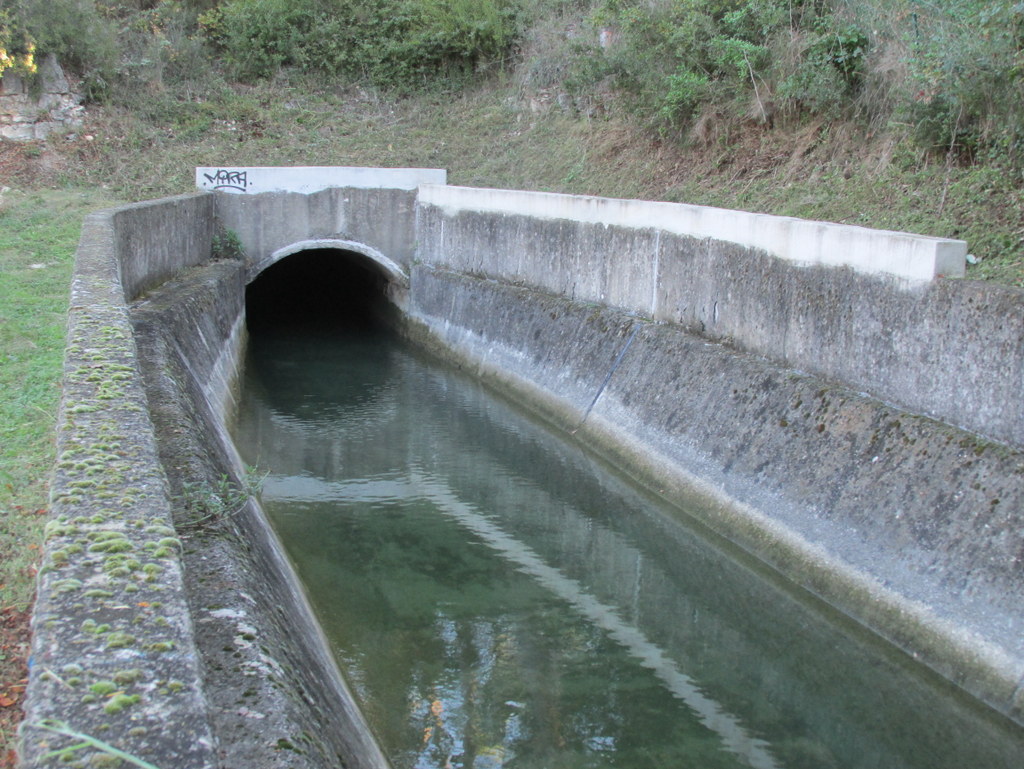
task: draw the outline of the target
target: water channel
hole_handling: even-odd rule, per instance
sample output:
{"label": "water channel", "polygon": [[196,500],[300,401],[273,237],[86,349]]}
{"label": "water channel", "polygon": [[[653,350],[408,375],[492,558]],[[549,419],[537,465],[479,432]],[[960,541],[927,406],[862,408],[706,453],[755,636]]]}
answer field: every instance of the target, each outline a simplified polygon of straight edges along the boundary
{"label": "water channel", "polygon": [[380,743],[396,769],[521,767],[527,769],[696,767],[923,769],[1020,767],[1024,750],[1022,732],[847,620],[707,532],[680,510],[637,488],[586,452],[460,374],[430,361],[378,326],[319,318],[310,323],[253,323],[236,439],[244,458],[268,474],[261,499],[305,585],[337,659]]}

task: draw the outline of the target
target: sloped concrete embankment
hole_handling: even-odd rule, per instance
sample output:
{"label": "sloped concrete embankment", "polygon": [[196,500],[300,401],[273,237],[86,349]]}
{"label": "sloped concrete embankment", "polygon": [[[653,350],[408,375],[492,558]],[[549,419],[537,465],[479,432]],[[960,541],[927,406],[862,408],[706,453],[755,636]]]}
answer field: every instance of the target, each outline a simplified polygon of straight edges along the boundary
{"label": "sloped concrete embankment", "polygon": [[[1024,496],[1024,454],[1012,445],[984,438],[977,433],[1019,439],[1019,380],[1024,302],[1021,292],[962,281],[928,281],[860,272],[848,266],[800,266],[756,248],[659,230],[462,207],[440,187],[420,199],[418,264],[412,273],[411,332],[466,369],[541,413],[714,529],[1016,721],[1023,721],[1024,631],[1024,533],[1019,520]],[[957,393],[968,382],[986,393],[964,393],[961,405]],[[961,430],[948,422],[969,422],[975,430]],[[943,414],[946,422],[919,414],[924,411]]]}
{"label": "sloped concrete embankment", "polygon": [[218,228],[214,195],[203,194],[125,207],[87,219],[76,261],[52,509],[34,623],[33,661],[22,743],[23,767],[89,765],[91,748],[63,757],[53,752],[80,742],[60,730],[84,733],[161,767],[278,766],[386,766],[339,675],[290,568],[259,509],[245,494],[245,482],[223,429],[243,338],[245,263],[211,260],[211,243]]}

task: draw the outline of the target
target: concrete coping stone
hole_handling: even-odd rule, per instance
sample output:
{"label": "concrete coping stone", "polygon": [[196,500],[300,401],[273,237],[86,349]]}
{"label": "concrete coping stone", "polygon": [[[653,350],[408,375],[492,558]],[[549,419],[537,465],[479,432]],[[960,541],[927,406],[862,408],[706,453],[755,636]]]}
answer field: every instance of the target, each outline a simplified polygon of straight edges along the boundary
{"label": "concrete coping stone", "polygon": [[422,184],[445,185],[448,173],[443,169],[340,167],[245,167],[223,166],[219,167],[197,167],[195,171],[196,187],[202,190],[247,194],[267,192],[282,192],[311,193],[334,187],[348,187],[366,189],[391,189],[414,190]]}
{"label": "concrete coping stone", "polygon": [[848,267],[862,273],[895,276],[910,285],[941,277],[964,277],[968,244],[963,241],[861,227],[687,204],[522,191],[425,184],[418,189],[419,204],[439,207],[449,216],[465,211],[495,213],[641,229],[650,228],[684,236],[715,239],[759,249],[796,264]]}

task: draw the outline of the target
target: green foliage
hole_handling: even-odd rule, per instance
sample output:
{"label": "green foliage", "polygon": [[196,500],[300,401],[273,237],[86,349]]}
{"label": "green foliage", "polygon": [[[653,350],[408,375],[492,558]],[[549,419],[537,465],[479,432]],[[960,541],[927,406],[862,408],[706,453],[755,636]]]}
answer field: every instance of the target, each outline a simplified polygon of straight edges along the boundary
{"label": "green foliage", "polygon": [[[896,3],[868,0],[6,0],[0,10],[0,69],[15,67],[30,75],[34,60],[51,52],[82,80],[87,99],[124,105],[183,131],[202,133],[225,119],[204,108],[228,87],[221,73],[252,82],[295,71],[325,80],[368,83],[406,93],[440,84],[464,86],[480,71],[503,65],[517,54],[531,24],[586,18],[582,29],[574,28],[557,61],[548,61],[544,89],[566,88],[580,103],[613,94],[618,104],[660,130],[681,133],[704,111],[734,120],[866,116],[877,126],[905,124],[920,146],[963,162],[984,156],[1019,167],[1024,165],[1024,4],[1018,0],[906,0]],[[605,32],[605,46],[597,47],[598,30]]]}
{"label": "green foliage", "polygon": [[707,75],[682,68],[675,73],[668,76],[665,81],[664,92],[659,110],[659,117],[665,124],[678,128],[694,114],[708,93],[710,83]]}
{"label": "green foliage", "polygon": [[777,94],[789,103],[812,113],[834,117],[850,106],[853,97],[860,88],[869,47],[868,37],[858,26],[835,19],[818,18],[812,29],[797,37],[799,45],[795,66],[787,73],[777,68],[778,81]]}
{"label": "green foliage", "polygon": [[239,260],[244,259],[245,255],[244,248],[238,235],[234,230],[224,229],[215,234],[211,243],[211,255],[213,259],[228,259]]}
{"label": "green foliage", "polygon": [[88,101],[130,103],[139,92],[151,96],[168,84],[193,89],[196,83],[211,79],[213,69],[202,42],[196,35],[196,18],[202,3],[165,0],[128,2],[115,0],[13,0],[5,13],[10,22],[6,27],[0,15],[0,46],[13,29],[36,45],[38,56],[54,53],[63,66],[82,78],[82,87]]}
{"label": "green foliage", "polygon": [[892,119],[907,124],[919,145],[963,161],[985,156],[1017,166],[1024,165],[1024,3],[1014,0],[944,0],[885,3],[873,0],[601,0],[589,19],[594,40],[599,28],[616,41],[604,48],[579,46],[568,86],[577,96],[600,84],[610,84],[627,110],[660,128],[682,129],[706,107],[733,119],[820,116],[832,119],[865,115],[883,126]]}
{"label": "green foliage", "polygon": [[17,18],[7,9],[0,9],[0,74],[6,71],[10,71],[23,75],[31,75],[36,71],[35,53],[35,43],[31,36],[22,24],[21,20]]}
{"label": "green foliage", "polygon": [[[771,118],[766,103],[773,99],[772,113],[781,107],[796,113],[823,111],[849,97],[858,85],[868,43],[866,35],[853,24],[838,17],[826,4],[807,0],[718,0],[709,3],[692,0],[605,0],[591,18],[592,26],[615,30],[619,41],[603,51],[593,51],[589,58],[600,56],[606,63],[603,76],[610,79],[631,111],[661,126],[680,128],[706,104],[728,105],[736,115],[742,114],[753,97],[760,106],[761,119]],[[590,63],[579,65],[578,71],[598,72],[600,68]],[[576,77],[582,85],[588,79]]]}
{"label": "green foliage", "polygon": [[101,8],[90,0],[12,0],[6,13],[15,28],[19,29],[24,38],[33,42],[37,50],[36,59],[45,54],[55,54],[63,64],[82,76],[87,96],[97,99],[107,92],[117,72],[119,54],[116,24],[104,15]]}
{"label": "green foliage", "polygon": [[237,77],[251,79],[268,76],[286,64],[296,63],[296,55],[301,43],[315,27],[316,16],[310,3],[294,3],[289,0],[235,0],[204,14],[200,19],[201,26],[209,41],[217,46]]}
{"label": "green foliage", "polygon": [[1024,162],[1024,2],[983,2],[979,0],[945,0],[939,3],[916,7],[903,31],[910,53],[909,59],[913,90],[903,112],[913,127],[915,136],[923,147],[970,159],[983,151],[1019,166]]}
{"label": "green foliage", "polygon": [[507,56],[519,33],[517,4],[509,0],[230,0],[199,17],[206,39],[216,46],[237,76],[249,81],[274,76],[281,67],[292,66],[308,71],[368,80],[378,85],[408,89],[439,75],[471,74],[479,65],[498,62]]}

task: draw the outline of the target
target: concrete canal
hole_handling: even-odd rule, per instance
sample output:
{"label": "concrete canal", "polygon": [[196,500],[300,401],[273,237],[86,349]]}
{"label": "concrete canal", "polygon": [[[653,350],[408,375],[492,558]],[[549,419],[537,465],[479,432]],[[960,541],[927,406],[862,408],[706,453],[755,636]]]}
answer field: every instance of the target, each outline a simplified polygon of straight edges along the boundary
{"label": "concrete canal", "polygon": [[[262,501],[306,588],[329,642],[374,732],[396,769],[459,767],[807,767],[932,769],[1012,766],[1024,750],[1020,731],[902,654],[709,533],[688,514],[635,487],[564,434],[552,431],[454,370],[428,360],[372,319],[372,276],[320,251],[285,260],[250,287],[250,341],[236,441],[246,459],[267,473]],[[354,290],[327,292],[320,303],[308,288],[329,270],[329,284]]]}
{"label": "concrete canal", "polygon": [[[80,766],[109,761],[98,742],[164,768],[375,769],[418,767],[954,767],[1019,768],[1024,718],[1024,292],[964,279],[965,242],[680,204],[454,187],[440,169],[197,168],[198,193],[99,212],[85,221],[72,284],[62,402],[20,752],[23,769],[56,769],[71,752]],[[239,452],[269,473],[260,505]]]}

